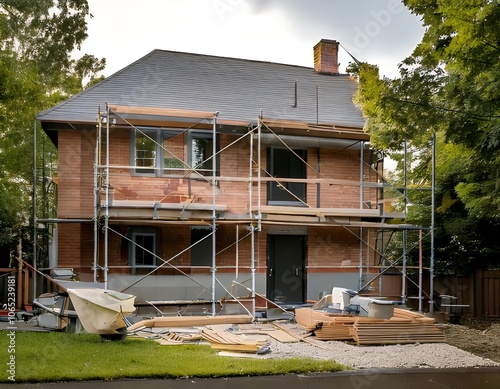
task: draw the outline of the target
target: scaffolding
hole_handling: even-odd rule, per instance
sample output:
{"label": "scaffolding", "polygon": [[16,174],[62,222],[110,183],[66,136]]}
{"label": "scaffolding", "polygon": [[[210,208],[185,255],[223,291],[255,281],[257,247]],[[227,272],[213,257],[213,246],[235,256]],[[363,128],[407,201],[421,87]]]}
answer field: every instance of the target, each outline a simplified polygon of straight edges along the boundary
{"label": "scaffolding", "polygon": [[[126,291],[163,268],[170,268],[210,294],[211,314],[216,315],[217,288],[221,288],[227,296],[238,301],[234,286],[242,287],[250,292],[251,306],[241,306],[254,317],[256,309],[256,278],[259,234],[264,227],[287,226],[294,228],[322,227],[341,228],[360,242],[358,264],[347,263],[340,266],[320,266],[319,270],[334,271],[340,268],[357,270],[357,291],[367,291],[375,281],[379,280],[379,292],[382,287],[382,277],[395,268],[402,276],[401,303],[406,305],[407,271],[418,269],[419,310],[423,311],[423,271],[429,271],[431,282],[429,301],[432,310],[433,253],[431,253],[431,267],[425,268],[422,264],[422,231],[429,230],[433,238],[433,222],[430,228],[405,224],[391,224],[386,221],[405,217],[405,213],[388,212],[386,206],[392,199],[384,199],[384,189],[390,185],[383,179],[382,157],[370,153],[368,140],[356,129],[317,125],[280,120],[265,119],[261,111],[254,122],[232,121],[219,119],[218,112],[206,112],[123,106],[107,104],[98,108],[93,169],[93,217],[89,219],[37,219],[35,207],[34,236],[38,236],[38,224],[91,221],[93,225],[93,257],[92,270],[94,283],[99,283],[101,274],[103,287],[109,288],[109,271],[124,269],[130,270],[132,265],[110,265],[110,236],[114,235],[154,257],[155,266],[145,266],[146,272],[121,290]],[[112,181],[121,174],[130,176],[136,169],[153,170],[162,178],[166,166],[150,164],[141,167],[132,161],[127,164],[112,163],[112,135],[120,131],[134,131],[148,143],[152,143],[172,161],[176,175],[169,175],[169,179],[186,181],[187,193],[167,193],[164,198],[145,201],[116,200],[115,188]],[[210,227],[210,233],[166,259],[112,227],[112,223],[131,224],[137,222],[149,226],[180,225]],[[162,139],[151,137],[146,129],[175,130],[178,137],[194,130],[203,132],[212,139],[210,155],[192,164],[164,145]],[[342,150],[359,149],[359,180],[339,179],[321,171],[320,150],[323,146],[334,144]],[[272,146],[286,150],[302,163],[307,174],[305,178],[277,177],[265,165],[262,154],[263,146]],[[218,277],[217,255],[228,248],[217,251],[217,229],[224,225],[234,226],[236,231],[235,241],[229,245],[235,247],[235,263],[231,267],[236,275],[230,288]],[[210,286],[188,273],[191,269],[172,263],[205,239],[211,241]],[[218,171],[222,153],[243,141],[249,142],[248,177],[226,176]],[[359,188],[358,208],[321,208],[322,185],[330,187],[343,186]],[[234,212],[218,202],[220,187],[227,182],[247,186],[246,212]],[[403,231],[402,256],[393,261],[387,261],[383,250],[387,243],[385,236],[387,231]],[[418,267],[410,267],[406,264],[408,231],[419,231],[420,260]],[[270,205],[262,201],[272,184],[295,202],[294,207],[288,204]],[[238,244],[250,238],[249,266],[244,269],[250,273],[250,278],[240,282],[239,278],[242,267]],[[210,201],[197,203],[194,185],[201,182],[210,188]],[[297,145],[301,148],[317,148],[318,165],[314,166],[296,151]],[[305,198],[289,187],[295,184],[315,187],[316,197]],[[228,134],[236,138],[219,149],[217,143],[218,134]],[[407,206],[406,171],[403,201]],[[185,201],[171,202],[174,196],[186,197]],[[379,257],[379,266],[373,264],[373,257]],[[33,198],[36,205],[36,183]],[[313,198],[317,204],[309,204]],[[369,278],[372,271],[378,272]],[[241,230],[247,232],[241,237]],[[34,261],[36,267],[36,249]]]}

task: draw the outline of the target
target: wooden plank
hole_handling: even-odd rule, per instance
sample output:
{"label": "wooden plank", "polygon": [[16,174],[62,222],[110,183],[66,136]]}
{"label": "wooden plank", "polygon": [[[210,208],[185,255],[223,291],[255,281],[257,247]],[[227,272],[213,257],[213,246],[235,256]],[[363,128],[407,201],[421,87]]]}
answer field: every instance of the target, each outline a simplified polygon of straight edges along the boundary
{"label": "wooden plank", "polygon": [[291,343],[298,342],[298,340],[294,337],[280,329],[275,329],[277,330],[261,330],[269,336],[278,341],[282,343]]}
{"label": "wooden plank", "polygon": [[253,344],[236,344],[216,343],[215,342],[210,344],[213,349],[221,350],[234,351],[251,353],[255,353],[262,347],[261,345]]}
{"label": "wooden plank", "polygon": [[221,324],[240,324],[251,323],[254,319],[249,315],[223,315],[219,316],[186,316],[164,317],[158,317],[138,322],[129,327],[128,330],[130,331],[141,326],[152,327],[188,327]]}
{"label": "wooden plank", "polygon": [[330,347],[321,343],[322,342],[309,337],[313,334],[309,332],[302,333],[304,332],[295,326],[295,328],[291,325],[287,325],[283,323],[273,322],[273,325],[289,334],[297,339],[297,340],[306,342],[306,343],[314,345],[324,349],[331,349]]}
{"label": "wooden plank", "polygon": [[429,324],[414,322],[408,323],[391,321],[387,320],[382,323],[363,323],[359,322],[349,327],[349,332],[358,345],[365,344],[396,344],[419,343],[442,342],[446,340],[442,329],[434,324]]}
{"label": "wooden plank", "polygon": [[122,114],[150,115],[156,116],[177,117],[189,118],[212,119],[214,116],[214,112],[188,110],[172,109],[153,107],[126,106],[120,105],[109,105],[109,110],[115,113]]}
{"label": "wooden plank", "polygon": [[257,354],[249,353],[236,352],[226,351],[220,351],[216,353],[219,356],[223,356],[237,358],[244,358],[257,359],[261,359],[262,357]]}

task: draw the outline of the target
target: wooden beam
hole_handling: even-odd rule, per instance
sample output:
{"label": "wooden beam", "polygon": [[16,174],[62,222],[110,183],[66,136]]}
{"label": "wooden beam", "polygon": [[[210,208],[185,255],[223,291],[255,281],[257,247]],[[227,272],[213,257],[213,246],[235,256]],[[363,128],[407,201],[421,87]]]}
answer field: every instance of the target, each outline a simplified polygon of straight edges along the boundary
{"label": "wooden beam", "polygon": [[213,324],[244,324],[251,323],[253,320],[250,315],[221,315],[217,316],[186,316],[164,317],[159,317],[138,322],[129,327],[128,330],[131,331],[142,326],[149,327],[160,327],[164,328],[173,327],[182,327],[203,326]]}
{"label": "wooden beam", "polygon": [[212,119],[214,116],[214,112],[189,110],[173,109],[153,107],[127,106],[121,105],[108,105],[110,111],[116,113],[120,114],[145,115],[150,115],[168,117],[198,118],[201,119]]}

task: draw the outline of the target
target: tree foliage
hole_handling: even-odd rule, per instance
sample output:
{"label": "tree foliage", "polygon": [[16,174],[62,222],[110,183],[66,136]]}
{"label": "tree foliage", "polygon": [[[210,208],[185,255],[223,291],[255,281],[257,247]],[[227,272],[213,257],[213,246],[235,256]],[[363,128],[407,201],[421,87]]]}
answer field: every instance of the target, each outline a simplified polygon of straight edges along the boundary
{"label": "tree foliage", "polygon": [[[30,222],[31,210],[31,198],[33,175],[33,131],[36,114],[82,90],[86,83],[95,83],[105,65],[105,60],[86,54],[76,60],[73,55],[87,37],[87,23],[86,18],[91,16],[86,0],[0,0],[0,165],[2,169],[0,173],[0,199],[2,203],[0,222],[2,229],[0,236],[0,246],[11,246],[17,242],[23,226]],[[38,147],[39,160],[36,165],[41,166],[46,159],[42,151],[54,156],[57,152],[51,143],[40,141]],[[45,134],[38,128],[37,139],[43,139]]]}
{"label": "tree foliage", "polygon": [[[376,67],[368,64],[359,64],[360,89],[356,98],[368,120],[367,129],[376,148],[386,150],[402,167],[402,141],[408,141],[409,186],[417,187],[430,184],[430,143],[434,135],[438,138],[436,173],[437,184],[436,193],[436,253],[443,271],[455,270],[463,273],[475,268],[498,267],[499,246],[497,242],[500,225],[500,28],[500,2],[490,0],[466,0],[454,1],[432,0],[405,0],[405,4],[412,12],[420,17],[426,29],[422,39],[411,55],[400,63],[400,76],[395,79],[380,79]],[[419,200],[430,206],[430,197],[423,195]]]}

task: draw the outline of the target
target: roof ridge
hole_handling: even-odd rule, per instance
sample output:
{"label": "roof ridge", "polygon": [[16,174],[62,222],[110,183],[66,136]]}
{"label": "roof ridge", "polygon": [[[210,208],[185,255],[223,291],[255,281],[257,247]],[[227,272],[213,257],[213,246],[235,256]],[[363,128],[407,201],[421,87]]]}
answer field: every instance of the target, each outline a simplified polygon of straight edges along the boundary
{"label": "roof ridge", "polygon": [[314,66],[308,66],[292,64],[271,61],[243,58],[219,55],[198,53],[189,52],[163,49],[155,49],[150,53],[157,52],[163,52],[177,54],[183,54],[191,56],[196,56],[216,58],[226,60],[231,60],[247,62],[252,62],[266,64],[271,64],[283,66],[288,66],[307,69],[314,70]]}

